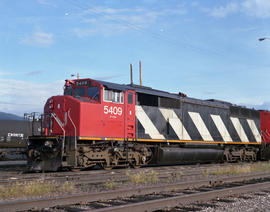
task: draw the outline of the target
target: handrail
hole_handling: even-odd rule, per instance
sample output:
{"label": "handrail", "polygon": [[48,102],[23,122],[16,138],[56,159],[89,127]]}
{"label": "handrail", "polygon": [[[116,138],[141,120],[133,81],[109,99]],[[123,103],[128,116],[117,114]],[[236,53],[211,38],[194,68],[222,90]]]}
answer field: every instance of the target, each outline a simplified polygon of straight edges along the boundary
{"label": "handrail", "polygon": [[65,143],[65,131],[63,127],[63,125],[59,118],[57,117],[55,113],[51,113],[51,114],[61,128],[63,132],[63,136],[62,149],[62,156],[63,158]]}
{"label": "handrail", "polygon": [[70,116],[70,110],[68,110],[68,117],[70,120],[74,128],[74,137],[75,151],[75,163],[77,166],[77,156],[76,158],[77,150],[77,145],[76,130],[76,126]]}

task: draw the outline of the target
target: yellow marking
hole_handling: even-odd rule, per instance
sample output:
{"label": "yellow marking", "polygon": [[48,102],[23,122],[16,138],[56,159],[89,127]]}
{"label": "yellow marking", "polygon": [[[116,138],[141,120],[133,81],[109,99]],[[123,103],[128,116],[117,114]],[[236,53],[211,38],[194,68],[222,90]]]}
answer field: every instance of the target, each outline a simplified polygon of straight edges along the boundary
{"label": "yellow marking", "polygon": [[81,137],[81,136],[77,139],[82,140],[102,140],[102,138],[100,137]]}
{"label": "yellow marking", "polygon": [[105,138],[105,140],[113,140],[124,141],[126,139],[122,138]]}
{"label": "yellow marking", "polygon": [[155,142],[172,143],[200,143],[217,144],[249,144],[249,145],[251,144],[260,145],[260,143],[254,142],[232,142],[216,141],[194,141],[178,140],[164,140],[148,139],[138,139],[135,141],[148,142]]}
{"label": "yellow marking", "polygon": [[104,140],[113,141],[111,140],[118,141],[123,141],[140,142],[152,142],[169,143],[198,143],[205,144],[203,143],[210,144],[239,144],[244,145],[242,144],[253,145],[261,145],[261,143],[255,142],[243,142],[221,141],[206,141],[182,140],[172,140],[154,139],[140,139],[130,138],[126,139],[122,138],[105,138],[97,137],[99,138],[87,137],[79,137],[79,140]]}

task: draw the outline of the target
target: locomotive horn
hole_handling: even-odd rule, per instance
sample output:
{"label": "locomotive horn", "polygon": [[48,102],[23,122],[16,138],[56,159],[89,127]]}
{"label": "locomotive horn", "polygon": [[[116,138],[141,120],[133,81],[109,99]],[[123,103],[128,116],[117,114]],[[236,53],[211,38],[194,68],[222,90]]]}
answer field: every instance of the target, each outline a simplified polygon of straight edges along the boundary
{"label": "locomotive horn", "polygon": [[140,77],[140,86],[142,86],[142,78],[141,65],[141,61],[139,61],[139,65]]}

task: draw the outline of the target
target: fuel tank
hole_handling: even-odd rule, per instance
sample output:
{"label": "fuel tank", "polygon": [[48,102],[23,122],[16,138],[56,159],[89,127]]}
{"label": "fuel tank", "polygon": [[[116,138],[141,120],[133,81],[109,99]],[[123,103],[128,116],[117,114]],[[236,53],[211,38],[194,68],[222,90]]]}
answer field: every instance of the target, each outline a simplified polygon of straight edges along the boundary
{"label": "fuel tank", "polygon": [[223,157],[224,150],[222,149],[199,148],[176,148],[162,147],[158,149],[157,158],[157,163],[161,165],[178,164],[201,162],[202,163],[207,162],[211,162],[222,161]]}

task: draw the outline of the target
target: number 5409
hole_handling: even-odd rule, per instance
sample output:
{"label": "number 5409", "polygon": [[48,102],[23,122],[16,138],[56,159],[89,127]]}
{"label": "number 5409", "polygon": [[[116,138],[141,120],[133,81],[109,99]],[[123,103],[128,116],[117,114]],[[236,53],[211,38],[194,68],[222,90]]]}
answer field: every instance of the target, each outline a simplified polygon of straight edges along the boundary
{"label": "number 5409", "polygon": [[118,115],[121,116],[122,114],[122,109],[123,108],[119,107],[114,106],[116,107],[110,106],[104,106],[104,114]]}

